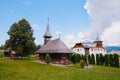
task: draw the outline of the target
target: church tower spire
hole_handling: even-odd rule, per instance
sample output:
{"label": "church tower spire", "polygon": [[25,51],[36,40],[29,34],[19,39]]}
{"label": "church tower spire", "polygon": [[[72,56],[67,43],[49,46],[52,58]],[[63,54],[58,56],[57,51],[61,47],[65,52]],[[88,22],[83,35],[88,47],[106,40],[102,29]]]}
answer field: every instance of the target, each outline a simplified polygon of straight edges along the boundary
{"label": "church tower spire", "polygon": [[103,46],[102,41],[100,39],[99,35],[97,33],[96,41],[97,45],[95,46],[98,48],[102,48]]}
{"label": "church tower spire", "polygon": [[50,32],[49,23],[49,17],[48,19],[47,28],[45,33],[43,37],[44,37],[44,45],[49,41],[51,40],[52,36]]}
{"label": "church tower spire", "polygon": [[99,35],[97,33],[96,41],[101,41]]}

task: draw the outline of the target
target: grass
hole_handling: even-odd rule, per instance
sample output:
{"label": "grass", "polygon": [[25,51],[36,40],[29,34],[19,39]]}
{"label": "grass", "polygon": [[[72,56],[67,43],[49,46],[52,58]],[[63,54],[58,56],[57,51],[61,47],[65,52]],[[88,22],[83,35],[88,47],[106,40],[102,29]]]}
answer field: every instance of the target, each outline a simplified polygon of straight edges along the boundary
{"label": "grass", "polygon": [[89,70],[81,69],[79,65],[80,64],[77,64],[71,67],[65,67],[53,66],[49,66],[34,62],[33,60],[13,60],[1,58],[0,61],[0,80],[120,80],[120,69],[118,68],[107,67],[103,66],[99,66],[93,65],[95,69],[93,70]]}

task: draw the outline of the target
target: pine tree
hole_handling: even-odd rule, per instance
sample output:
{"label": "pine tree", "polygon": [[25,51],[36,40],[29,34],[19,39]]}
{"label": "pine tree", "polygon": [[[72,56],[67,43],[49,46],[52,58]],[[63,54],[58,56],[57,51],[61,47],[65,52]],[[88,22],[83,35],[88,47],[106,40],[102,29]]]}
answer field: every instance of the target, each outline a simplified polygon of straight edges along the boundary
{"label": "pine tree", "polygon": [[95,64],[95,58],[93,53],[91,56],[92,60],[91,64]]}
{"label": "pine tree", "polygon": [[46,62],[48,66],[50,62],[50,55],[47,53],[45,56]]}
{"label": "pine tree", "polygon": [[96,54],[96,62],[98,66],[100,63],[99,58],[99,54]]}
{"label": "pine tree", "polygon": [[100,65],[103,65],[104,61],[104,58],[102,54],[100,54]]}
{"label": "pine tree", "polygon": [[109,66],[109,59],[107,53],[105,56],[105,66]]}
{"label": "pine tree", "polygon": [[88,60],[89,64],[91,64],[91,55],[89,53]]}
{"label": "pine tree", "polygon": [[118,67],[119,69],[119,55],[118,54],[114,54],[114,67]]}
{"label": "pine tree", "polygon": [[72,56],[72,61],[75,65],[77,62],[77,55],[74,53]]}
{"label": "pine tree", "polygon": [[68,54],[68,58],[71,62],[72,60],[72,54]]}
{"label": "pine tree", "polygon": [[110,64],[110,66],[113,67],[114,65],[114,61],[113,63],[114,58],[112,57],[114,57],[111,53],[109,56]]}
{"label": "pine tree", "polygon": [[78,62],[80,62],[80,54],[76,54],[77,63]]}

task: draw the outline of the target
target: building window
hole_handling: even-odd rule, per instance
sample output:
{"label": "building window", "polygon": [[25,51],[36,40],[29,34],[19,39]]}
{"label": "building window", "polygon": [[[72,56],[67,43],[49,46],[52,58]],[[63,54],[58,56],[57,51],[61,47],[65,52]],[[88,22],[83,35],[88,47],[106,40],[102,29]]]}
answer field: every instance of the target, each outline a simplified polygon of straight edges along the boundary
{"label": "building window", "polygon": [[91,48],[91,51],[93,51],[93,48]]}
{"label": "building window", "polygon": [[77,52],[79,52],[79,49],[77,49]]}
{"label": "building window", "polygon": [[75,49],[74,49],[75,51],[77,50]]}

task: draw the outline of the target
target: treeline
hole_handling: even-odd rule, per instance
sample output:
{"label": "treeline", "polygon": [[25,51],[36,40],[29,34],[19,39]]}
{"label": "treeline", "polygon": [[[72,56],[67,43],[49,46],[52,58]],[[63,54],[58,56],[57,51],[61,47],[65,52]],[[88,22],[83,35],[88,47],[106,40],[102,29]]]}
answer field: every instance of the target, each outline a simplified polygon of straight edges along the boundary
{"label": "treeline", "polygon": [[[117,54],[108,54],[104,55],[100,54],[93,55],[95,54],[90,54],[88,57],[89,64],[92,64],[101,65],[115,67],[119,67],[119,55]],[[86,63],[86,59],[85,55],[79,54],[72,54],[74,55],[70,55],[69,58],[74,64],[77,63],[81,62],[80,61],[80,60],[84,60]]]}

